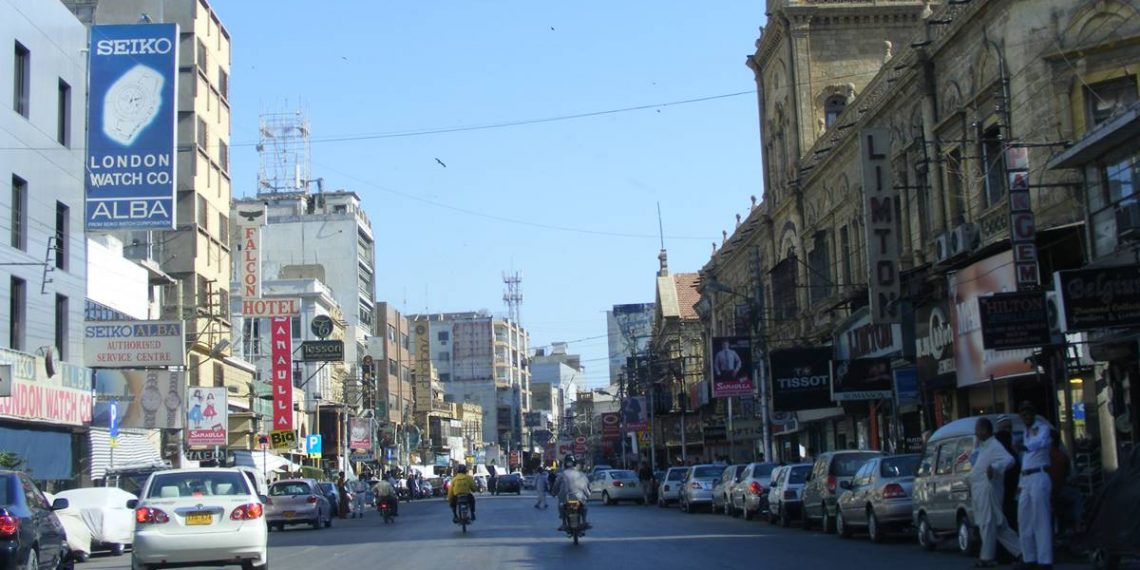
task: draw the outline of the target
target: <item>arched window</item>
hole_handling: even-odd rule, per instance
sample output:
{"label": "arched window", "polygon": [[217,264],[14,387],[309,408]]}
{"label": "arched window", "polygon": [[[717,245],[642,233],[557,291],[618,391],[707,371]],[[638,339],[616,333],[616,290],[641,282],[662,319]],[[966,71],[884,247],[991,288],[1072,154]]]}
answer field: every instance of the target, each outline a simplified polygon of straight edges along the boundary
{"label": "arched window", "polygon": [[847,98],[841,95],[833,95],[826,100],[824,105],[825,121],[825,128],[832,128],[844,110],[847,104]]}

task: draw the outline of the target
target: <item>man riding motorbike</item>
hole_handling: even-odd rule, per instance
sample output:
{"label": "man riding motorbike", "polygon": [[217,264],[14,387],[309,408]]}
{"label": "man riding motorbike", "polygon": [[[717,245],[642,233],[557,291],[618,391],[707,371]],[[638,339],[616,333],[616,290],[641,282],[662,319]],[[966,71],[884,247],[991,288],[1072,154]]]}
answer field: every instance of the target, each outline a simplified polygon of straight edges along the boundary
{"label": "man riding motorbike", "polygon": [[468,501],[471,518],[471,522],[476,521],[475,508],[475,500],[474,496],[475,488],[475,481],[467,472],[467,465],[461,464],[456,467],[456,475],[451,479],[447,494],[449,504],[453,513],[453,522],[458,523],[459,521],[457,507],[457,499],[462,496]]}
{"label": "man riding motorbike", "polygon": [[558,497],[560,522],[559,531],[565,531],[565,511],[567,503],[571,499],[577,500],[580,504],[582,519],[585,528],[589,528],[589,524],[585,522],[586,514],[586,503],[590,496],[589,487],[589,479],[585,474],[578,470],[576,461],[573,456],[568,456],[563,463],[563,468],[556,480],[554,487],[554,492]]}
{"label": "man riding motorbike", "polygon": [[378,510],[386,501],[393,516],[398,516],[398,510],[399,502],[396,494],[396,490],[389,479],[391,474],[389,476],[378,479],[372,489]]}

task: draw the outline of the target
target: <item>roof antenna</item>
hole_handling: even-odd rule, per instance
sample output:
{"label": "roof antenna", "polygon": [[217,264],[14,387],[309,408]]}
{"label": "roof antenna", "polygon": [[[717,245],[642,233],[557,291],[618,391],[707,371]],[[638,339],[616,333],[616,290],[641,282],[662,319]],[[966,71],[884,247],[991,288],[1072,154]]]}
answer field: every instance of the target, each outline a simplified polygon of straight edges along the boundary
{"label": "roof antenna", "polygon": [[657,210],[659,225],[660,246],[660,250],[658,258],[660,263],[659,276],[668,276],[667,253],[665,247],[663,233],[663,224],[661,212],[660,203],[657,201]]}

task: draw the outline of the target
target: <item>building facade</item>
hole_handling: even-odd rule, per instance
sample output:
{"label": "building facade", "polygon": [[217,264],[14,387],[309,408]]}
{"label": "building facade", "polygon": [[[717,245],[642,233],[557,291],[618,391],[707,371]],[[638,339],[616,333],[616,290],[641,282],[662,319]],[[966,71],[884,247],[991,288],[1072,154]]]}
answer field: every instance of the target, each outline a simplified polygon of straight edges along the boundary
{"label": "building facade", "polygon": [[[393,455],[400,457],[403,465],[407,463],[406,431],[413,425],[415,406],[415,392],[413,379],[415,362],[412,348],[410,323],[404,315],[387,302],[381,302],[376,305],[375,334],[368,342],[369,354],[374,359],[371,371],[373,382],[364,385],[364,410],[375,410],[375,418],[382,423],[381,438],[383,446],[398,448]],[[369,397],[370,390],[374,393]]]}
{"label": "building facade", "polygon": [[544,446],[560,436],[569,410],[577,393],[578,387],[584,387],[586,383],[585,369],[582,365],[580,356],[568,353],[567,343],[554,343],[548,353],[543,349],[537,349],[530,362],[531,382],[531,413],[539,412],[543,414],[543,425],[540,429],[550,432],[550,435],[536,438],[536,445]]}
{"label": "building facade", "polygon": [[607,336],[608,340],[610,385],[616,387],[619,382],[619,377],[629,357],[646,354],[651,334],[655,305],[650,303],[614,305],[607,313]]}

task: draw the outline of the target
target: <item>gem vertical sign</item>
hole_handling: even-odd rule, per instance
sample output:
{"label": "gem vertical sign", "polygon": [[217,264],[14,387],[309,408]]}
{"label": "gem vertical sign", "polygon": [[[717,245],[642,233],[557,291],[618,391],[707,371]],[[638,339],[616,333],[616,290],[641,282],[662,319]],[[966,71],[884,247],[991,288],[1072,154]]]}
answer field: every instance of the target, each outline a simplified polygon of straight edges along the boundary
{"label": "gem vertical sign", "polygon": [[864,209],[867,249],[871,322],[876,324],[901,322],[897,301],[901,293],[899,270],[899,232],[896,216],[898,211],[898,191],[894,188],[888,155],[890,136],[887,128],[871,128],[860,130],[859,142],[864,198]]}
{"label": "gem vertical sign", "polygon": [[275,431],[293,429],[291,358],[292,349],[291,344],[291,318],[279,317],[271,319],[271,369],[273,405],[273,427]]}
{"label": "gem vertical sign", "polygon": [[1035,288],[1040,286],[1039,272],[1035,236],[1035,218],[1031,208],[1029,181],[1028,155],[1026,147],[1013,147],[1006,150],[1005,157],[1009,187],[1008,191],[1010,224],[1009,229],[1012,248],[1016,282],[1019,289],[1024,287]]}

